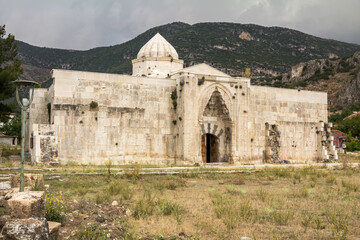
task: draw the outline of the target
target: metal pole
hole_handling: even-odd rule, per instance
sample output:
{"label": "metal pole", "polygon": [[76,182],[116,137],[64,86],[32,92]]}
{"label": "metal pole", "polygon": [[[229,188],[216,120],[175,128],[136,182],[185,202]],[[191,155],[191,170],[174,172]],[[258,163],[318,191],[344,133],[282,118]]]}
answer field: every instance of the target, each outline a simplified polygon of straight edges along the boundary
{"label": "metal pole", "polygon": [[16,99],[21,110],[21,157],[20,176],[20,187],[19,191],[22,192],[24,191],[24,169],[25,155],[24,151],[25,145],[25,137],[26,117],[26,111],[29,107],[33,99],[34,93],[34,87],[32,86],[31,90],[30,99],[28,103],[29,104],[24,104],[21,100],[20,96],[19,95],[19,88],[20,87],[16,86]]}
{"label": "metal pole", "polygon": [[21,107],[21,120],[22,124],[21,131],[21,159],[20,176],[20,187],[19,191],[22,192],[24,191],[24,185],[23,181],[24,177],[24,158],[25,132],[26,111],[26,110],[22,105]]}

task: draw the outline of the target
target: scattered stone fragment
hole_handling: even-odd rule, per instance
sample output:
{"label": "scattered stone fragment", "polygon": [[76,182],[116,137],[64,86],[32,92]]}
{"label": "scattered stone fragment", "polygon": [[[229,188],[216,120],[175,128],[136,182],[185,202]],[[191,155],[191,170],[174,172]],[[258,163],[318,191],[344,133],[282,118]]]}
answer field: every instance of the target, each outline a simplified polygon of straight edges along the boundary
{"label": "scattered stone fragment", "polygon": [[10,181],[3,181],[5,182],[0,182],[0,190],[6,190],[11,189],[11,186]]}
{"label": "scattered stone fragment", "polygon": [[5,226],[6,222],[10,220],[11,219],[10,215],[4,215],[0,217],[0,232],[1,234],[1,229]]}
{"label": "scattered stone fragment", "polygon": [[7,200],[7,209],[13,219],[23,219],[33,217],[45,217],[45,193],[41,191],[34,191],[32,192],[19,192],[14,194],[11,199]]}
{"label": "scattered stone fragment", "polygon": [[0,207],[5,207],[6,202],[5,197],[6,196],[0,196]]}
{"label": "scattered stone fragment", "polygon": [[48,221],[44,218],[30,218],[28,219],[14,219],[7,221],[1,232],[4,240],[50,240],[49,233]]}
{"label": "scattered stone fragment", "polygon": [[118,206],[118,202],[117,201],[113,201],[111,205],[114,206]]}
{"label": "scattered stone fragment", "polygon": [[49,229],[50,239],[53,240],[57,240],[59,234],[59,230],[61,226],[61,224],[57,222],[54,222],[48,221]]}

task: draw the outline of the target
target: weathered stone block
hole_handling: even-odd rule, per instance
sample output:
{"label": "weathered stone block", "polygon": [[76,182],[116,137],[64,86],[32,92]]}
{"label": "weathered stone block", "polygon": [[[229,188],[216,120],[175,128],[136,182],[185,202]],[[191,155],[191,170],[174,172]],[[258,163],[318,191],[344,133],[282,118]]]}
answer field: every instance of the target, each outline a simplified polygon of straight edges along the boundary
{"label": "weathered stone block", "polygon": [[12,197],[12,198],[7,201],[7,209],[10,214],[12,218],[18,219],[22,219],[32,217],[44,217],[45,215],[45,193],[41,191],[36,191],[38,192],[32,191],[34,192],[21,192],[15,193]]}
{"label": "weathered stone block", "polygon": [[0,234],[2,229],[4,226],[5,226],[6,222],[10,220],[12,218],[8,215],[4,215],[0,217]]}
{"label": "weathered stone block", "polygon": [[[24,186],[33,186],[36,184],[43,187],[44,185],[44,179],[42,174],[24,174]],[[14,188],[15,188],[20,186],[20,174],[18,174],[11,177],[11,187]]]}
{"label": "weathered stone block", "polygon": [[1,232],[4,240],[50,240],[48,221],[44,218],[30,218],[28,219],[15,219],[7,221]]}
{"label": "weathered stone block", "polygon": [[61,224],[57,222],[54,222],[48,221],[49,229],[50,239],[53,240],[57,240],[59,234],[59,230],[61,226]]}

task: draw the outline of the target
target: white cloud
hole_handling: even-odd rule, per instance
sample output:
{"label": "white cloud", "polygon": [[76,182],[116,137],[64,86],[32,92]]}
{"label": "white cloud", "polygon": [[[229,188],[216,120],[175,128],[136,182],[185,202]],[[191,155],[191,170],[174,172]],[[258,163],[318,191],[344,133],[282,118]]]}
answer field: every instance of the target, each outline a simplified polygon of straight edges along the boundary
{"label": "white cloud", "polygon": [[119,44],[134,37],[152,27],[176,21],[183,21],[191,24],[201,22],[215,22],[220,21],[225,22],[252,23],[267,26],[281,26],[296,29],[317,36],[343,41],[360,43],[360,15],[358,11],[360,7],[360,0],[345,0],[341,1],[333,0],[241,0],[185,0],[181,1],[171,0],[103,0],[99,1],[93,0],[11,0],[0,0],[0,24],[6,24],[7,32],[14,34],[17,39],[39,46],[78,49],[88,49],[93,47]]}

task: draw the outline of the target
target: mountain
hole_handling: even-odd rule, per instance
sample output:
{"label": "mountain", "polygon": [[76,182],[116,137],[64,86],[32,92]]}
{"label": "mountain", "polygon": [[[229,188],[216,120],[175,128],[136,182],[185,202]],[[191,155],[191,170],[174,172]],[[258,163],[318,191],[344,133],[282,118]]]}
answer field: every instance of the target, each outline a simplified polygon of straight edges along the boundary
{"label": "mountain", "polygon": [[304,90],[323,91],[328,93],[328,102],[331,107],[331,109],[336,110],[340,108],[345,108],[350,105],[356,103],[360,103],[360,51],[354,52],[354,54],[340,58],[336,58],[318,59],[300,63],[292,67],[291,71],[277,77],[269,77],[253,79],[253,84],[260,85],[266,85],[278,87],[304,89]]}
{"label": "mountain", "polygon": [[179,22],[175,22],[150,29],[131,40],[121,44],[113,46],[96,48],[84,51],[57,49],[33,46],[18,40],[19,57],[24,65],[24,72],[29,79],[43,82],[49,79],[50,69],[57,68],[101,72],[131,74],[131,60],[135,58],[141,47],[153,36],[158,32],[166,38],[177,50],[180,58],[184,60],[186,66],[204,62],[233,76],[239,76],[247,68],[251,68],[253,75],[276,75],[288,72],[293,65],[313,59],[348,56],[360,48],[359,45],[315,37],[295,30],[277,27],[267,27],[251,24],[223,23],[200,23],[192,25]]}

